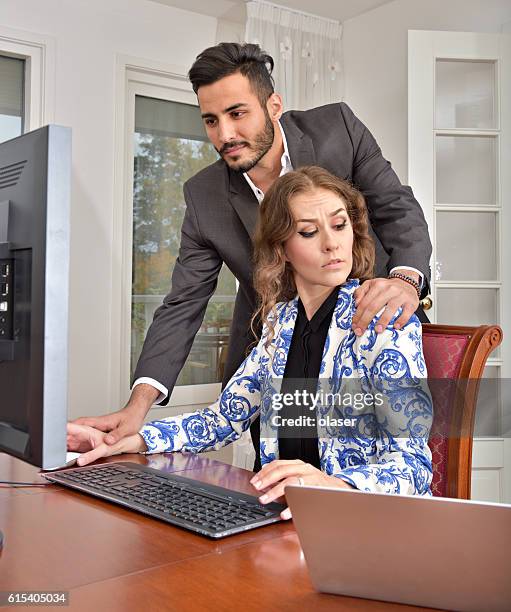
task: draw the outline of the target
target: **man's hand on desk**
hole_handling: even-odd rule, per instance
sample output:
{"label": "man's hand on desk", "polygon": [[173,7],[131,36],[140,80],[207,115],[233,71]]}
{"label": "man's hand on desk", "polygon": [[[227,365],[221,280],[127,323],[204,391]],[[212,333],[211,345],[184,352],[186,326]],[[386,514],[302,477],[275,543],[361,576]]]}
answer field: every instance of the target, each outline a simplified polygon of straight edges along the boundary
{"label": "man's hand on desk", "polygon": [[[321,486],[352,489],[353,487],[343,480],[326,474],[312,465],[299,460],[275,460],[263,466],[250,482],[259,492],[264,492],[259,501],[264,504],[275,501],[284,502],[284,490],[287,485],[304,485]],[[282,511],[280,516],[284,520],[292,519],[291,510],[287,508]]]}
{"label": "man's hand on desk", "polygon": [[126,406],[122,409],[113,413],[96,417],[82,417],[73,421],[73,424],[87,426],[105,433],[103,442],[108,445],[114,445],[126,437],[137,434],[143,425],[144,419],[150,408],[159,396],[160,392],[149,384],[138,384],[133,390],[130,398]]}
{"label": "man's hand on desk", "polygon": [[82,453],[76,462],[80,466],[84,466],[100,458],[123,453],[130,453],[143,452],[147,451],[147,447],[143,438],[138,433],[123,438],[118,442],[113,445],[106,444],[104,440],[106,435],[104,432],[89,426],[72,423],[68,423],[67,428],[67,450]]}
{"label": "man's hand on desk", "polygon": [[[356,335],[362,335],[378,312],[385,307],[384,311],[379,318],[375,328],[377,333],[383,332],[400,307],[402,308],[402,313],[394,324],[394,328],[399,329],[406,324],[419,305],[419,300],[416,289],[409,283],[399,278],[375,278],[364,282],[355,292],[356,310],[352,322],[352,327]],[[420,283],[420,278],[418,274],[403,268],[405,275]]]}

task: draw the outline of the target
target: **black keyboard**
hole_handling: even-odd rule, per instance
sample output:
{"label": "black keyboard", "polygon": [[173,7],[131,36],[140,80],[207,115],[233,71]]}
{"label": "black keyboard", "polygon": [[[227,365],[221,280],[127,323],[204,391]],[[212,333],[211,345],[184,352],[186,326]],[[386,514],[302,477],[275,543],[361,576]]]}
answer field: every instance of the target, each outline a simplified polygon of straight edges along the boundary
{"label": "black keyboard", "polygon": [[261,505],[256,497],[184,477],[166,473],[134,463],[125,462],[98,466],[90,466],[43,474],[48,480],[121,505],[150,516],[213,538],[220,538],[281,520],[279,514],[286,506],[276,503]]}

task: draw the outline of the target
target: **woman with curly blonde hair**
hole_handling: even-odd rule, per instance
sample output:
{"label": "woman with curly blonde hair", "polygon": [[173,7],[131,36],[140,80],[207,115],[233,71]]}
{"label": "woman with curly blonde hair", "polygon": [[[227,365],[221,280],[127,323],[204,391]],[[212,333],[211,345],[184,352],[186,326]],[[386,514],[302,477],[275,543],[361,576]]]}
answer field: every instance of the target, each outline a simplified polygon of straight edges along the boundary
{"label": "woman with curly blonde hair", "polygon": [[[352,266],[347,278],[356,278],[361,282],[373,277],[374,256],[374,244],[369,234],[369,226],[366,206],[362,194],[349,183],[338,178],[320,167],[309,166],[283,176],[268,192],[261,205],[255,237],[254,276],[254,286],[258,295],[259,306],[252,320],[252,326],[259,317],[266,323],[269,314],[277,302],[290,300],[297,295],[297,286],[292,265],[285,253],[286,244],[295,231],[295,222],[290,204],[295,196],[306,196],[316,190],[323,190],[339,198],[344,203],[346,210],[338,217],[343,221],[334,230],[339,231],[345,229],[343,223],[350,222],[353,239],[351,253]],[[307,224],[302,222],[299,234],[308,239],[314,237],[306,235]],[[325,270],[328,279],[326,287],[330,287],[330,272],[337,273],[337,267]],[[338,219],[334,216],[333,223]]]}
{"label": "woman with curly blonde hair", "polygon": [[[356,335],[351,326],[355,307],[354,293],[360,282],[371,277],[374,263],[374,247],[368,232],[367,211],[362,194],[349,184],[318,167],[305,167],[280,177],[269,189],[261,205],[255,241],[255,284],[260,304],[252,322],[262,321],[262,336],[213,405],[202,410],[148,423],[137,433],[109,447],[102,441],[106,433],[70,423],[68,440],[70,450],[86,450],[81,465],[103,456],[123,452],[207,451],[236,441],[259,415],[261,421],[260,460],[262,468],[251,481],[264,504],[283,497],[286,484],[315,485],[392,493],[428,495],[432,473],[431,456],[427,443],[432,417],[431,397],[422,382],[426,376],[421,340],[421,325],[415,315],[399,330],[392,326],[399,312],[384,330],[377,330],[377,316],[362,335]],[[286,508],[281,517],[291,517]]]}

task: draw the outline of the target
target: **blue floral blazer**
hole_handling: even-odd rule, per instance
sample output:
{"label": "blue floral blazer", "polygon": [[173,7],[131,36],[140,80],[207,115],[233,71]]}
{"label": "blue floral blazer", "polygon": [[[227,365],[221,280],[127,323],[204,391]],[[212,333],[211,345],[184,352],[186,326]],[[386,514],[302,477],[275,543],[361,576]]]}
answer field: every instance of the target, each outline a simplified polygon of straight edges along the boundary
{"label": "blue floral blazer", "polygon": [[[432,475],[431,454],[427,442],[432,420],[432,403],[426,380],[426,369],[422,349],[421,325],[415,314],[400,331],[393,328],[393,320],[380,335],[375,332],[376,317],[362,336],[357,337],[350,328],[355,308],[353,293],[359,284],[357,280],[349,280],[341,287],[325,344],[318,383],[318,400],[315,406],[321,470],[328,474],[342,479],[360,490],[391,493],[429,495]],[[278,440],[274,417],[277,412],[275,402],[285,369],[298,309],[298,297],[289,302],[277,304],[272,314],[274,333],[267,347],[268,327],[263,328],[261,339],[238,369],[216,402],[205,409],[148,423],[140,431],[150,453],[186,450],[194,452],[217,449],[238,439],[258,415],[261,419],[260,457],[262,465],[278,458]],[[365,397],[362,407],[344,398],[355,397],[354,389]],[[331,426],[337,422],[350,422],[350,427]]]}

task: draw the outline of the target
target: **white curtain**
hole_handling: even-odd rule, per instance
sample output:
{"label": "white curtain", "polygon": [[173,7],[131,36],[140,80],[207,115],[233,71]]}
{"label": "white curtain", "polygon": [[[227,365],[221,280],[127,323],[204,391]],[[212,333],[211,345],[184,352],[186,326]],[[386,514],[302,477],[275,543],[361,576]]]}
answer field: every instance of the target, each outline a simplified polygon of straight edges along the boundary
{"label": "white curtain", "polygon": [[283,96],[285,110],[303,110],[333,102],[341,101],[343,93],[342,52],[342,24],[336,21],[286,9],[270,3],[258,0],[247,2],[247,21],[245,35],[246,42],[256,43],[274,58],[275,66],[273,74],[277,92]]}

